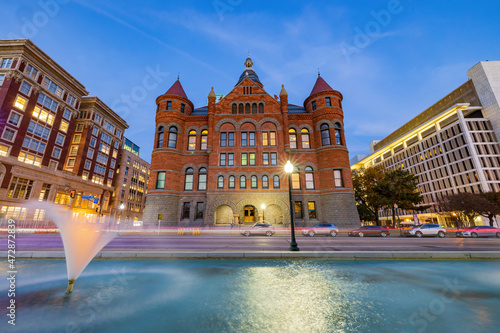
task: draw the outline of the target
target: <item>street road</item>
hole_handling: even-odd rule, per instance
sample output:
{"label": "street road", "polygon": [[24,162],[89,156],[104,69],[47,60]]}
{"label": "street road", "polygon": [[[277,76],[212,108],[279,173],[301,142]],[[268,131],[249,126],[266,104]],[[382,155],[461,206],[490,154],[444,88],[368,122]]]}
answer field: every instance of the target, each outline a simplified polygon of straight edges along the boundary
{"label": "street road", "polygon": [[[301,250],[314,251],[500,251],[500,238],[457,238],[453,237],[439,238],[407,238],[394,235],[385,238],[377,237],[348,237],[344,236],[330,237],[319,236],[315,237],[306,237],[299,234],[296,240]],[[288,250],[290,237],[282,236],[253,236],[249,237],[239,236],[208,236],[202,235],[198,236],[186,235],[182,236],[170,235],[143,234],[139,235],[122,235],[117,237],[106,246],[104,250],[123,250],[127,251],[140,250],[159,250],[182,251],[188,250],[227,251],[273,251]],[[63,246],[60,234],[18,234],[16,238],[16,251],[51,250],[62,250]],[[0,248],[7,249],[7,242],[6,235],[0,235]]]}

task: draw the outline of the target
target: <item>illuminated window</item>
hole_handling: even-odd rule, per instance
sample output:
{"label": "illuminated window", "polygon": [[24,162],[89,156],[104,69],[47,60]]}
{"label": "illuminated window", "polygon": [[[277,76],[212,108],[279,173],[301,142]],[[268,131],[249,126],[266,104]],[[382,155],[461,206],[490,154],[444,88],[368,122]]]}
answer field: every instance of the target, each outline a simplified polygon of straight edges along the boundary
{"label": "illuminated window", "polygon": [[309,201],[308,204],[309,218],[316,218],[316,209],[315,202],[313,201]]}
{"label": "illuminated window", "polygon": [[263,153],[263,165],[269,165],[269,153]]}
{"label": "illuminated window", "polygon": [[298,171],[297,169],[297,171],[292,173],[292,189],[300,189],[300,177]]}
{"label": "illuminated window", "polygon": [[65,133],[67,132],[69,125],[69,123],[63,120],[62,119],[60,126],[60,131],[64,132]]}
{"label": "illuminated window", "polygon": [[280,177],[278,175],[274,175],[276,176],[273,176],[273,188],[275,189],[279,189],[280,187]]}
{"label": "illuminated window", "polygon": [[289,130],[289,134],[290,148],[292,149],[296,149],[297,147],[297,135],[295,129],[291,128]]}
{"label": "illuminated window", "polygon": [[9,150],[10,147],[2,144],[0,144],[0,156],[6,156],[4,157],[8,156]]}
{"label": "illuminated window", "polygon": [[224,178],[223,176],[219,176],[218,179],[217,187],[220,189],[224,188]]}
{"label": "illuminated window", "polygon": [[81,137],[81,135],[79,134],[75,134],[73,138],[73,143],[80,143]]}
{"label": "illuminated window", "polygon": [[310,149],[310,137],[308,129],[304,128],[301,130],[301,134],[302,148],[305,149]]}
{"label": "illuminated window", "polygon": [[245,187],[246,189],[246,176],[242,175],[241,177],[240,175],[240,188],[244,189]]}
{"label": "illuminated window", "polygon": [[20,96],[17,96],[16,100],[14,104],[15,107],[21,110],[24,110],[26,106],[27,102],[28,101],[24,98]]}
{"label": "illuminated window", "polygon": [[250,166],[254,166],[255,164],[255,155],[257,154],[253,153],[249,153],[249,164]]}
{"label": "illuminated window", "polygon": [[9,189],[7,193],[7,197],[9,198],[20,199],[28,200],[30,196],[32,190],[33,184],[33,180],[26,179],[15,177],[13,177]]}
{"label": "illuminated window", "polygon": [[188,140],[188,150],[195,150],[196,148],[196,132],[195,130],[191,130],[189,133]]}
{"label": "illuminated window", "polygon": [[83,180],[87,180],[89,177],[89,172],[84,171],[82,174],[82,178]]}
{"label": "illuminated window", "polygon": [[241,165],[244,166],[248,165],[248,154],[246,153],[242,153],[241,156]]}
{"label": "illuminated window", "polygon": [[302,209],[302,202],[298,201],[297,201],[295,203],[295,218],[301,219],[303,218]]}
{"label": "illuminated window", "polygon": [[229,183],[228,187],[231,188],[235,188],[235,178],[234,176],[230,176],[229,179]]}
{"label": "illuminated window", "polygon": [[269,188],[269,181],[268,176],[263,176],[262,179],[262,188],[267,189]]}
{"label": "illuminated window", "polygon": [[39,197],[39,201],[46,201],[48,198],[50,192],[51,184],[44,183],[42,186],[42,188]]}
{"label": "illuminated window", "polygon": [[207,140],[208,135],[208,131],[207,130],[203,130],[201,134],[201,150],[207,150],[207,146],[208,138]]}

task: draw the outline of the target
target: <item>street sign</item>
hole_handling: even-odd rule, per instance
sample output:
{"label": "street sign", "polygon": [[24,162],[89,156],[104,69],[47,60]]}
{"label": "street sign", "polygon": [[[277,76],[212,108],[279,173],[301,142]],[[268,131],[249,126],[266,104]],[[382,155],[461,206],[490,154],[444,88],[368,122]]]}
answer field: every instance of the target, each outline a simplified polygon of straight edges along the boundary
{"label": "street sign", "polygon": [[83,196],[80,198],[85,199],[94,199],[94,196]]}
{"label": "street sign", "polygon": [[99,202],[99,198],[95,198],[93,202],[94,204],[98,204]]}

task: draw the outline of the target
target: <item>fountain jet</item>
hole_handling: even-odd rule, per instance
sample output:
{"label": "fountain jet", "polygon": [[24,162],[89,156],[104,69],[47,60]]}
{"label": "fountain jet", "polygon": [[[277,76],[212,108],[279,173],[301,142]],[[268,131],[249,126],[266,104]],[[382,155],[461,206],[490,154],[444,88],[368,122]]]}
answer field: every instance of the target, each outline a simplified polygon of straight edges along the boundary
{"label": "fountain jet", "polygon": [[50,218],[57,226],[63,241],[64,248],[66,259],[68,279],[68,285],[66,293],[72,293],[74,282],[97,253],[113,239],[117,236],[117,233],[105,229],[105,225],[100,223],[79,222],[72,219],[72,211],[67,209],[66,210],[55,204],[44,202],[37,202],[30,205],[34,208],[44,209],[46,216]]}

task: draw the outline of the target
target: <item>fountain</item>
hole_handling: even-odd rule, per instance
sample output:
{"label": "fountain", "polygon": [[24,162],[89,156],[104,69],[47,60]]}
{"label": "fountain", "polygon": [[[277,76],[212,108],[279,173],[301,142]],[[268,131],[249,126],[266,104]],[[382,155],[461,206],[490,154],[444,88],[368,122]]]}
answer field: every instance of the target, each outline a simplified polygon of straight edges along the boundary
{"label": "fountain", "polygon": [[117,233],[105,229],[106,224],[96,223],[80,222],[73,220],[71,210],[64,209],[58,205],[46,202],[38,202],[30,204],[31,207],[45,210],[46,216],[52,220],[58,227],[63,242],[66,260],[68,279],[68,285],[66,293],[72,293],[74,282],[97,253],[113,239],[117,236]]}

